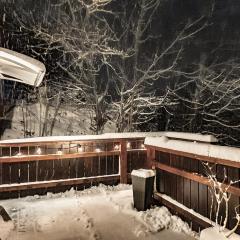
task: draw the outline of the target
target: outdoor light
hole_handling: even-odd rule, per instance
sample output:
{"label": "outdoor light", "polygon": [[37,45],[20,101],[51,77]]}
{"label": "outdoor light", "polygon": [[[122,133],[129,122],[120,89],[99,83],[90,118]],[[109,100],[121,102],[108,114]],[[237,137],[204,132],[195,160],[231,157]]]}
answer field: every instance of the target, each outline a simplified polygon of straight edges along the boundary
{"label": "outdoor light", "polygon": [[62,155],[62,150],[60,149],[58,149],[57,153],[58,155]]}
{"label": "outdoor light", "polygon": [[127,142],[127,149],[130,149],[131,147],[131,143],[129,142]]}
{"label": "outdoor light", "polygon": [[78,147],[78,151],[79,153],[83,152],[83,148],[80,144]]}
{"label": "outdoor light", "polygon": [[96,148],[95,151],[97,152],[101,152],[101,149],[100,148]]}
{"label": "outdoor light", "polygon": [[40,155],[42,154],[42,151],[40,147],[38,147],[36,151],[37,154]]}
{"label": "outdoor light", "polygon": [[114,147],[114,150],[119,150],[120,148],[118,144],[117,143]]}
{"label": "outdoor light", "polygon": [[20,151],[15,155],[18,156],[22,156],[22,153]]}
{"label": "outdoor light", "polygon": [[145,145],[143,144],[141,144],[141,148],[144,149],[145,149]]}

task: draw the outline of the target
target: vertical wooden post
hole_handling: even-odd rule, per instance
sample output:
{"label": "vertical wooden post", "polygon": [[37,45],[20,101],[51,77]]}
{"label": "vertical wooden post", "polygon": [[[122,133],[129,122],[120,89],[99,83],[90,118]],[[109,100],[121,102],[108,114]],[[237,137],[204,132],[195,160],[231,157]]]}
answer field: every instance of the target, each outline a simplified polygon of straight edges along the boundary
{"label": "vertical wooden post", "polygon": [[[3,166],[3,163],[0,163],[0,186],[2,184],[3,174],[3,168],[2,170]],[[1,158],[3,155],[2,151],[2,147],[0,147],[0,154]]]}
{"label": "vertical wooden post", "polygon": [[155,150],[153,148],[149,147],[147,147],[147,155],[146,168],[151,169],[152,169],[153,165],[153,161],[155,161]]}
{"label": "vertical wooden post", "polygon": [[120,159],[119,163],[120,167],[120,183],[128,184],[127,183],[127,146],[126,148],[127,142],[124,140],[123,139],[120,143],[121,147],[120,145]]}

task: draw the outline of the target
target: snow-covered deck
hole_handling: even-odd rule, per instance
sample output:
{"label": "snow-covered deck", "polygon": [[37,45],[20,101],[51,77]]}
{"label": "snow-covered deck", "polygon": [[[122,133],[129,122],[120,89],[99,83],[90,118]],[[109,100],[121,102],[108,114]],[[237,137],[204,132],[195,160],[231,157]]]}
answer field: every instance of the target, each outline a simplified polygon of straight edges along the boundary
{"label": "snow-covered deck", "polygon": [[[101,239],[108,240],[131,240],[140,239],[153,240],[157,239],[186,240],[193,240],[196,233],[192,232],[188,225],[179,218],[170,214],[166,207],[156,207],[145,212],[137,212],[132,206],[132,190],[130,185],[119,185],[115,187],[107,187],[101,184],[100,187],[96,187],[80,192],[72,190],[65,193],[53,194],[49,194],[42,196],[27,197],[16,200],[5,200],[0,202],[7,210],[14,222],[14,228],[12,229],[11,224],[4,225],[0,220],[0,238],[3,240],[38,240],[42,239],[61,240],[89,240]],[[5,238],[8,232],[10,238]],[[3,235],[5,231],[5,237]]]}

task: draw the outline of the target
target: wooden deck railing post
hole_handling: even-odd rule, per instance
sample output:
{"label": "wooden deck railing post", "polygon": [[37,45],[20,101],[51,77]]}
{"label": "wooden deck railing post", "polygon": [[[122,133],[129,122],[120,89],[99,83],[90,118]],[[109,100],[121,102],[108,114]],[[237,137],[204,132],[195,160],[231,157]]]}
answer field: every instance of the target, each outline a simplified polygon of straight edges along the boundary
{"label": "wooden deck railing post", "polygon": [[155,161],[155,149],[150,147],[147,147],[147,156],[146,167],[147,169],[151,169],[155,166],[153,166],[153,162]]}
{"label": "wooden deck railing post", "polygon": [[121,147],[120,145],[120,157],[119,155],[120,160],[119,164],[120,168],[120,183],[128,184],[127,183],[127,142],[123,140],[120,143]]}

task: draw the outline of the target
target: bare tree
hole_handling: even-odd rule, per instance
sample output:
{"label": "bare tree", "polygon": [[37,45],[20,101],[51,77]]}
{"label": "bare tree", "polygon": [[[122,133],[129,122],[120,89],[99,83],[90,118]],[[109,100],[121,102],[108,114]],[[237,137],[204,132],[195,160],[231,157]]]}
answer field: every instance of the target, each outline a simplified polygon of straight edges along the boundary
{"label": "bare tree", "polygon": [[[113,14],[104,8],[111,2],[110,0],[78,1],[62,0],[56,5],[51,4],[51,7],[56,9],[58,13],[56,17],[50,16],[54,26],[60,26],[57,29],[36,24],[33,30],[35,37],[43,40],[46,44],[31,46],[35,49],[45,49],[48,53],[51,51],[58,51],[63,55],[56,64],[65,73],[65,77],[55,84],[64,91],[65,96],[72,104],[85,109],[91,112],[92,120],[92,124],[91,129],[96,133],[101,133],[107,120],[107,105],[111,103],[111,98],[109,97],[109,90],[108,63],[112,56],[124,57],[125,53],[118,49],[114,46],[118,39],[105,18],[105,14]],[[28,28],[24,23],[20,23],[27,29]]]}
{"label": "bare tree", "polygon": [[[177,83],[174,89],[170,89],[172,96],[186,106],[188,113],[185,110],[185,129],[182,130],[197,131],[217,135],[221,141],[236,144],[239,140],[238,138],[240,126],[238,121],[240,112],[240,92],[239,63],[235,60],[230,60],[226,62],[214,63],[208,66],[201,64],[196,69],[196,71],[189,73],[184,73],[185,77],[185,81]],[[186,97],[182,94],[183,90],[185,93],[190,92]]]}
{"label": "bare tree", "polygon": [[[231,194],[227,192],[231,186],[239,182],[240,180],[233,181],[227,182],[228,178],[227,173],[226,175],[226,170],[224,167],[224,174],[223,179],[220,183],[218,180],[216,174],[213,170],[213,165],[211,166],[207,163],[203,163],[204,167],[205,167],[207,176],[209,180],[211,186],[212,202],[211,207],[211,211],[212,213],[214,200],[215,198],[217,204],[215,222],[216,226],[219,226],[219,232],[223,232],[223,233],[226,237],[230,237],[237,229],[237,228],[240,224],[240,215],[238,211],[239,206],[236,206],[235,209],[236,216],[237,221],[236,225],[230,230],[225,233],[224,230],[226,229],[229,218],[229,201],[231,197]],[[223,216],[220,216],[220,208],[222,207],[222,203],[224,205],[225,209],[225,216],[223,220]]]}
{"label": "bare tree", "polygon": [[[30,23],[31,27],[18,16],[21,27],[34,33],[35,38],[43,40],[39,44],[35,44],[29,47],[42,55],[46,54],[59,55],[55,58],[57,68],[64,72],[63,78],[53,84],[64,92],[64,96],[72,104],[89,111],[92,120],[91,129],[96,133],[102,133],[105,124],[112,115],[117,118],[117,131],[134,131],[141,125],[151,121],[159,108],[165,108],[177,104],[169,96],[168,92],[159,92],[158,87],[160,85],[159,80],[172,78],[183,52],[183,42],[190,39],[207,26],[203,17],[190,21],[182,25],[169,41],[163,41],[159,32],[152,31],[151,26],[160,8],[161,0],[143,0],[134,2],[133,8],[128,8],[132,3],[127,2],[118,13],[110,11],[111,0],[78,1],[68,0],[61,0],[56,4],[52,4],[50,0],[42,22],[38,19]],[[143,48],[149,44],[153,47],[148,51]]]}
{"label": "bare tree", "polygon": [[[126,10],[123,11],[121,20],[124,31],[120,37],[120,44],[124,44],[124,47],[130,49],[130,56],[125,57],[117,66],[115,65],[113,77],[116,83],[116,91],[119,98],[114,103],[114,108],[117,116],[118,124],[118,131],[135,131],[139,126],[152,120],[159,108],[166,108],[167,105],[176,105],[175,101],[170,102],[166,91],[161,94],[155,90],[159,84],[159,80],[172,77],[175,70],[182,55],[184,41],[191,38],[207,26],[206,25],[203,17],[187,23],[175,34],[170,41],[156,44],[154,41],[162,41],[159,32],[155,33],[149,33],[155,17],[160,8],[161,0],[142,0],[137,2],[130,14],[126,14]],[[152,48],[146,52],[143,47],[149,44]],[[127,43],[129,38],[131,39],[131,44]]]}

